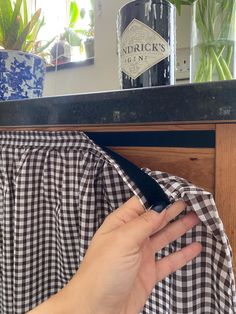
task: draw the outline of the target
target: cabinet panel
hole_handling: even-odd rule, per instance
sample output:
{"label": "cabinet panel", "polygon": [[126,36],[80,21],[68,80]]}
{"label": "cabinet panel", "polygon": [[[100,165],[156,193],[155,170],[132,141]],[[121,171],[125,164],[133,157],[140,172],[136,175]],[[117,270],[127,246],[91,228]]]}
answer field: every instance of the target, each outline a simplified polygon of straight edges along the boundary
{"label": "cabinet panel", "polygon": [[110,147],[112,149],[140,167],[150,168],[152,170],[158,170],[170,173],[182,177],[199,186],[213,193],[214,193],[214,176],[215,154],[215,149],[206,148],[175,148],[141,147]]}
{"label": "cabinet panel", "polygon": [[234,269],[236,274],[236,124],[227,124],[223,125],[216,125],[216,177],[215,194],[216,202],[219,212],[220,216],[222,220],[231,245],[233,250],[234,258]]}

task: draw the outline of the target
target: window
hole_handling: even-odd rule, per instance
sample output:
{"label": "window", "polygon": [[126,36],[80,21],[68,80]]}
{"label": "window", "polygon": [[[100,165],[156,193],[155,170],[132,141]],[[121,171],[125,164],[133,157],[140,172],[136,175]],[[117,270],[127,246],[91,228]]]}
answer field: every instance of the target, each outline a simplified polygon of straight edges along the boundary
{"label": "window", "polygon": [[69,62],[86,60],[86,59],[94,57],[94,0],[58,0],[54,1],[48,0],[32,0],[35,9],[41,8],[45,24],[41,29],[39,35],[39,39],[43,44],[50,43],[44,56],[49,65],[56,65]]}

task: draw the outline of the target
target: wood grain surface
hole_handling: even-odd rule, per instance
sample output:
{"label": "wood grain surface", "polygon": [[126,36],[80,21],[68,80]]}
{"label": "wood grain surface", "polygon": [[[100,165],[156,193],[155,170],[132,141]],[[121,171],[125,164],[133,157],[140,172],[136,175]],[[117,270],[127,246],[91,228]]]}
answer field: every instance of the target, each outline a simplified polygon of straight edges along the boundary
{"label": "wood grain surface", "polygon": [[111,147],[111,149],[117,152],[138,166],[149,168],[152,170],[158,170],[176,175],[182,177],[212,193],[214,193],[214,175],[215,153],[215,149],[195,148],[175,148],[141,147]]}
{"label": "wood grain surface", "polygon": [[124,132],[147,131],[183,131],[206,130],[215,130],[215,124],[138,124],[140,125],[132,124],[123,124],[121,125],[118,124],[114,125],[78,125],[74,126],[72,125],[66,126],[60,125],[62,126],[33,126],[23,127],[21,126],[3,127],[0,126],[0,131],[8,131],[15,130],[19,131],[22,130],[55,131],[71,131],[69,130],[88,132],[88,131],[95,132]]}
{"label": "wood grain surface", "polygon": [[220,216],[222,220],[231,245],[233,250],[234,260],[234,270],[236,275],[236,124],[227,124],[223,125],[216,125],[216,179],[215,194],[216,202],[219,212]]}

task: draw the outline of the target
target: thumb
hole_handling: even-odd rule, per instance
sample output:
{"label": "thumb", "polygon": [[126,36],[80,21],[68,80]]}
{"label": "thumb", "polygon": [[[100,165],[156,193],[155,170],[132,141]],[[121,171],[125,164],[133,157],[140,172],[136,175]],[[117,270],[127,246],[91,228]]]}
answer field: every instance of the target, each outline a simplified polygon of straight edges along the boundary
{"label": "thumb", "polygon": [[127,239],[132,239],[137,245],[141,246],[144,241],[149,237],[151,236],[158,230],[166,216],[166,210],[165,208],[160,214],[152,210],[150,210],[144,213],[133,220],[122,226],[119,230],[119,232],[123,233]]}
{"label": "thumb", "polygon": [[107,216],[105,220],[99,230],[99,233],[105,233],[110,232],[122,226],[145,212],[145,210],[137,196],[134,196],[117,209]]}

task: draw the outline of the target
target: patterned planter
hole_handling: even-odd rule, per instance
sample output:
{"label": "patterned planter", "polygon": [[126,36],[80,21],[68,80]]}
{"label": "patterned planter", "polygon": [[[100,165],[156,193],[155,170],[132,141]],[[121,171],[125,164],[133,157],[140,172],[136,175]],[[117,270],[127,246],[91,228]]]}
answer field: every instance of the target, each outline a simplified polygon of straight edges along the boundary
{"label": "patterned planter", "polygon": [[0,50],[0,100],[11,100],[15,99],[36,98],[42,96],[44,79],[45,75],[46,66],[44,61],[39,57],[35,55],[28,53],[17,51]]}

